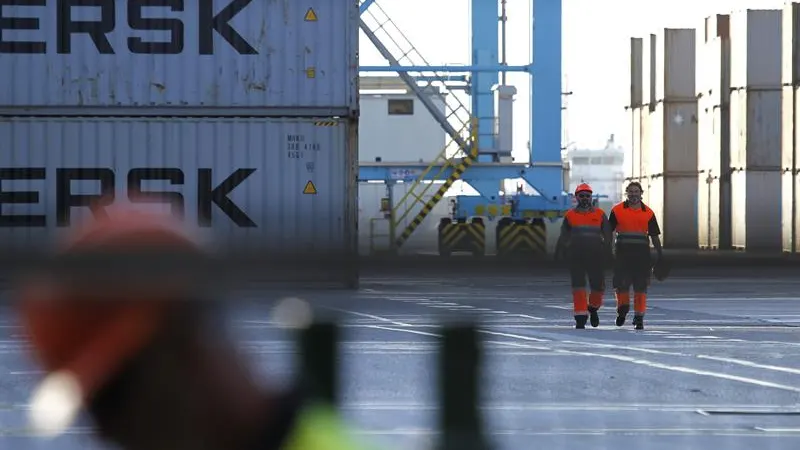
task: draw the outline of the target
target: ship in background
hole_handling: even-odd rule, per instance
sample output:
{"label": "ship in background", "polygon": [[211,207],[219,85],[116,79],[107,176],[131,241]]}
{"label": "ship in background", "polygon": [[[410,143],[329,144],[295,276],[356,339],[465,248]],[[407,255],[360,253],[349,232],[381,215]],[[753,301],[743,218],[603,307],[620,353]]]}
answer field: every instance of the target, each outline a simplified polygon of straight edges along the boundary
{"label": "ship in background", "polygon": [[595,194],[599,195],[598,205],[607,211],[615,204],[622,201],[622,186],[625,181],[625,172],[624,168],[625,150],[615,141],[615,137],[612,133],[603,149],[591,149],[569,148],[564,153],[563,158],[569,165],[568,179],[566,183],[569,192],[573,192],[580,183],[588,183],[594,190]]}

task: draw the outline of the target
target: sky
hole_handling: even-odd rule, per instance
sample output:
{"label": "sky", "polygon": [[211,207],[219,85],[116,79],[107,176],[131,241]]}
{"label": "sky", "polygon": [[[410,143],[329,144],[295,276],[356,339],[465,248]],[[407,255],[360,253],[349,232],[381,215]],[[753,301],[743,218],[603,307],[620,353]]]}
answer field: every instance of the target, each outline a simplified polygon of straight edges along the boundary
{"label": "sky", "polygon": [[[784,0],[563,0],[563,69],[565,81],[564,91],[573,91],[568,101],[564,127],[570,143],[582,148],[602,148],[611,133],[615,134],[618,143],[629,150],[631,140],[630,117],[624,110],[629,95],[630,37],[643,37],[662,28],[699,28],[707,16],[744,8],[771,9],[780,8]],[[468,64],[470,59],[470,0],[377,0],[378,4],[397,25],[423,57],[432,65],[455,64]],[[507,11],[507,54],[509,65],[526,65],[530,59],[530,0],[508,0]],[[507,83],[516,86],[518,93],[514,109],[514,156],[526,158],[530,113],[529,76],[525,74],[509,74]],[[386,65],[385,60],[362,33],[360,44],[361,65]]]}

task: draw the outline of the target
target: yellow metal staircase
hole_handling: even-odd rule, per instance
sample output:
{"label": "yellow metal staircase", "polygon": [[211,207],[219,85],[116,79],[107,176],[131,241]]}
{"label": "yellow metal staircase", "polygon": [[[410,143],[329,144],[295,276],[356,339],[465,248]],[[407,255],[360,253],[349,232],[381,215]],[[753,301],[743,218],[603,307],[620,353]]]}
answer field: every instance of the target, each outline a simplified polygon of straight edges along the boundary
{"label": "yellow metal staircase", "polygon": [[[468,132],[468,138],[463,140],[468,143],[469,148],[463,149],[464,158],[448,157],[448,153],[452,152],[451,145],[457,143],[453,140],[450,145],[446,146],[433,162],[427,167],[398,202],[392,211],[390,229],[395,230],[405,218],[416,211],[416,215],[395,240],[394,244],[395,248],[400,248],[441,200],[453,184],[462,177],[464,173],[474,162],[478,154],[477,137],[477,120],[470,118],[469,125],[461,128],[460,133]],[[445,175],[448,170],[452,172],[427,202],[424,196],[434,185],[434,181],[438,180]]]}

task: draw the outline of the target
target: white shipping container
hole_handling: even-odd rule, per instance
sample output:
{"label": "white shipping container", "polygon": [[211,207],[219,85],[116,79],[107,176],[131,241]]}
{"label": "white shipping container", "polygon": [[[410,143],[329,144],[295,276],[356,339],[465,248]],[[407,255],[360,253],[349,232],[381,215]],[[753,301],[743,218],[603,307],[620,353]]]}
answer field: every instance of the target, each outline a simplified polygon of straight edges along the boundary
{"label": "white shipping container", "polygon": [[631,110],[632,132],[632,145],[630,165],[630,179],[638,179],[641,175],[642,137],[642,113],[648,109],[646,108],[636,108]]}
{"label": "white shipping container", "polygon": [[630,38],[630,93],[629,106],[633,108],[642,106],[643,101],[643,55],[643,38]]}
{"label": "white shipping container", "polygon": [[781,179],[781,190],[782,196],[781,200],[782,208],[781,220],[782,226],[782,248],[784,252],[795,253],[800,251],[800,237],[798,225],[798,214],[797,210],[798,193],[797,188],[798,176],[789,172],[783,172]]}
{"label": "white shipping container", "polygon": [[700,140],[698,150],[698,205],[699,241],[701,247],[722,248],[729,248],[730,234],[730,184],[729,179],[725,174],[729,167],[728,144],[730,133],[728,129],[728,112],[727,107],[711,106],[706,102],[698,124],[698,136]]}
{"label": "white shipping container", "polygon": [[798,32],[800,32],[800,3],[796,2],[787,2],[784,7],[782,13],[782,84],[787,85],[796,85],[800,80],[800,58],[798,58],[800,39]]}
{"label": "white shipping container", "polygon": [[781,147],[782,93],[780,89],[756,90],[752,91],[738,90],[731,93],[730,116],[730,127],[731,135],[730,142],[731,168],[748,168],[754,170],[777,170],[781,165]]}
{"label": "white shipping container", "polygon": [[655,105],[656,99],[656,77],[657,37],[655,34],[651,34],[643,39],[643,63],[642,78],[643,102],[648,105]]}
{"label": "white shipping container", "polygon": [[777,88],[781,83],[781,29],[782,19],[780,10],[748,10],[734,11],[731,15],[731,83],[730,88]]}
{"label": "white shipping container", "polygon": [[735,248],[758,251],[780,252],[782,246],[782,216],[781,173],[777,171],[747,171],[739,170],[731,174],[732,210],[732,244]]}
{"label": "white shipping container", "polygon": [[698,68],[698,76],[703,76],[703,96],[708,98],[712,105],[727,105],[730,100],[730,39],[715,38],[704,45],[704,56],[701,63]]}
{"label": "white shipping container", "polygon": [[685,176],[661,177],[653,177],[649,183],[649,201],[648,206],[652,208],[660,224],[662,232],[662,244],[669,249],[698,249],[698,205],[697,201],[698,183],[697,176]]}
{"label": "white shipping container", "polygon": [[146,209],[183,214],[186,225],[211,237],[212,248],[270,255],[340,255],[344,258],[356,252],[356,177],[357,151],[356,128],[346,120],[310,119],[134,119],[0,118],[0,172],[3,176],[2,243],[20,249],[35,249],[50,245],[60,232],[93,217],[87,205],[104,194],[113,194],[114,203],[143,205],[130,197],[143,190],[152,199]]}
{"label": "white shipping container", "polygon": [[641,111],[641,150],[639,162],[639,177],[646,177],[650,175],[648,171],[650,163],[653,146],[653,122],[649,108],[643,108]]}
{"label": "white shipping container", "polygon": [[[156,114],[155,108],[166,108],[168,114],[183,115],[182,110],[194,108],[247,108],[238,115],[260,115],[347,116],[358,110],[358,2],[345,0],[271,1],[241,0],[203,0],[168,2],[91,2],[65,8],[59,0],[39,1],[39,5],[2,6],[3,24],[0,42],[0,109],[25,108],[29,114],[48,107],[53,114],[83,113],[91,107],[116,107],[116,114],[125,114],[118,109],[147,108],[149,116]],[[92,115],[111,115],[115,111],[97,108]]]}
{"label": "white shipping container", "polygon": [[651,115],[654,144],[651,150],[648,172],[651,175],[660,175],[664,173],[672,175],[677,174],[687,174],[696,175],[698,164],[698,127],[698,108],[696,100],[680,102],[663,102],[658,104],[655,111]]}
{"label": "white shipping container", "polygon": [[792,86],[784,86],[782,90],[781,103],[781,160],[780,164],[782,169],[791,171],[795,169],[796,139],[795,119],[797,108],[796,88]]}
{"label": "white shipping container", "polygon": [[696,58],[696,29],[671,29],[667,28],[660,31],[658,38],[656,65],[656,100],[696,98],[695,78],[696,70],[695,66]]}

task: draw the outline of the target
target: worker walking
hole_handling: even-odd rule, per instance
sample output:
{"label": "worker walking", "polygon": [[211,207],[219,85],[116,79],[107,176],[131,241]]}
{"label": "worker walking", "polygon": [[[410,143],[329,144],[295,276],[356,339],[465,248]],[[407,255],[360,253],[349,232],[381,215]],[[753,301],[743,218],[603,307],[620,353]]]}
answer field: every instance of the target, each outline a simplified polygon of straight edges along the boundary
{"label": "worker walking", "polygon": [[[592,204],[592,189],[588,184],[582,183],[575,190],[577,206],[567,212],[562,223],[561,232],[556,247],[557,258],[566,253],[569,262],[575,324],[576,329],[584,329],[588,318],[592,327],[597,327],[599,323],[598,311],[602,306],[605,287],[604,272],[608,254],[610,253],[611,231],[605,212]],[[587,299],[586,284],[587,277],[589,281],[590,293]]]}
{"label": "worker walking", "polygon": [[630,290],[633,286],[634,298],[634,328],[641,331],[644,327],[644,317],[647,306],[647,290],[653,265],[651,258],[650,243],[651,240],[658,256],[658,262],[662,259],[662,246],[659,238],[660,228],[654,212],[642,202],[643,189],[639,182],[631,182],[626,188],[627,200],[614,206],[609,216],[609,223],[616,236],[616,256],[614,267],[613,285],[616,293],[617,307],[616,326],[623,326],[630,309]]}

